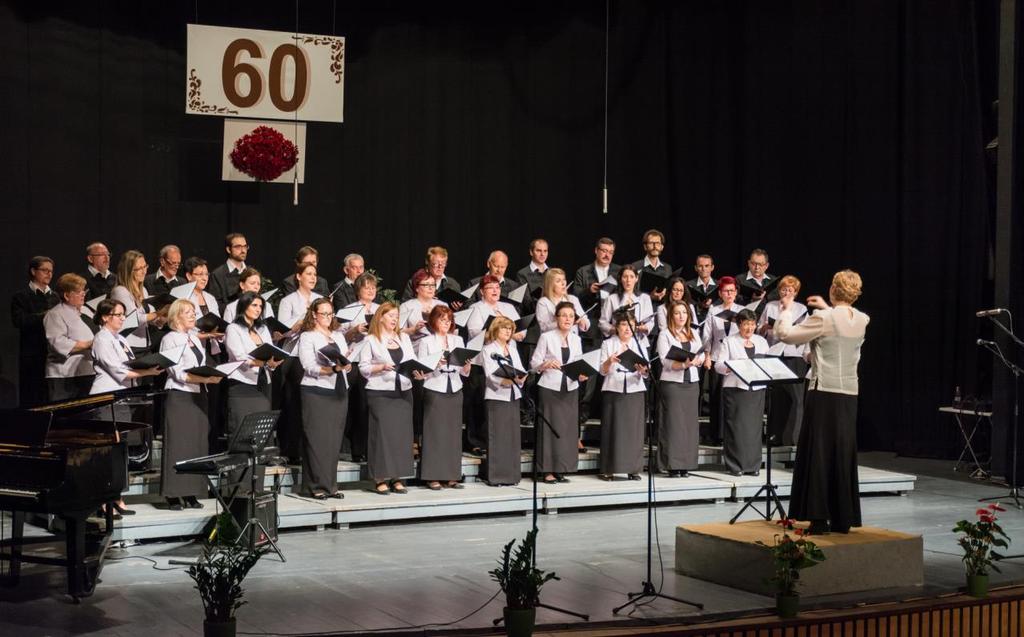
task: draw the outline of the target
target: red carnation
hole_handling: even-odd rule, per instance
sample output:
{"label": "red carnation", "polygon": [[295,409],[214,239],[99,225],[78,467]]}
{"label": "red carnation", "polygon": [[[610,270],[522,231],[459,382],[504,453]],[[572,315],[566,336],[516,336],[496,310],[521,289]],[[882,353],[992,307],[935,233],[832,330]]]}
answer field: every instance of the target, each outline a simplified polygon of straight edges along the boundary
{"label": "red carnation", "polygon": [[237,140],[230,155],[232,165],[241,172],[261,181],[272,181],[295,166],[298,160],[298,148],[278,131],[267,126],[259,126],[250,133]]}
{"label": "red carnation", "polygon": [[981,516],[989,515],[990,511],[986,508],[976,509],[976,515]]}

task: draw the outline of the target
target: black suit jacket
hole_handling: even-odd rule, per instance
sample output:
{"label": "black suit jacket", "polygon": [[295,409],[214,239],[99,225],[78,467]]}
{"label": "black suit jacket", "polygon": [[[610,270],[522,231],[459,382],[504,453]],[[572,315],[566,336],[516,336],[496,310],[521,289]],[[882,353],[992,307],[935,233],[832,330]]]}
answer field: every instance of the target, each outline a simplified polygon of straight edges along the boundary
{"label": "black suit jacket", "polygon": [[210,292],[218,302],[221,308],[237,298],[239,294],[239,286],[240,271],[229,272],[226,261],[220,265],[211,272],[208,286],[206,291]]}
{"label": "black suit jacket", "polygon": [[[750,294],[744,294],[743,283],[758,286],[757,282],[753,280],[747,281],[748,272],[744,272],[735,276],[737,283],[737,297],[736,302],[743,305],[751,303],[753,299]],[[770,300],[774,300],[778,299],[778,293],[776,287],[764,297],[758,307],[757,315],[760,316],[766,302]],[[777,278],[773,275],[766,273],[763,279],[763,285]]]}
{"label": "black suit jacket", "polygon": [[[451,277],[446,275],[441,284],[436,290],[436,294],[440,292],[444,289],[450,289],[457,292],[461,292],[462,288],[458,281]],[[415,297],[415,293],[412,286],[411,277],[405,287],[401,298],[403,302],[411,299]]]}
{"label": "black suit jacket", "polygon": [[116,281],[116,277],[112,271],[108,270],[106,279],[97,274],[94,276],[87,270],[81,274],[86,281],[86,301],[104,295],[109,295],[110,291],[117,285]]}
{"label": "black suit jacket", "polygon": [[[572,285],[572,293],[577,296],[585,312],[596,303],[596,308],[588,314],[591,326],[586,336],[593,342],[599,342],[603,339],[598,325],[602,304],[599,294],[591,293],[590,286],[598,281],[597,274],[593,262],[577,269]],[[608,270],[609,276],[616,277],[621,269],[619,265],[611,263]]]}
{"label": "black suit jacket", "polygon": [[146,276],[144,280],[144,286],[147,292],[150,296],[154,296],[161,294],[169,293],[172,288],[188,283],[184,276],[177,275],[168,282],[162,278],[158,278],[158,273],[153,273]]}
{"label": "black suit jacket", "polygon": [[[541,290],[542,295],[543,288],[544,273],[533,271],[529,265],[516,272],[516,279],[520,285],[524,284],[528,285],[528,293],[524,299],[522,310],[522,315],[535,313],[536,303],[537,299],[531,294],[536,290]],[[540,327],[535,321],[528,330],[524,342],[532,344],[537,343],[540,333]]]}
{"label": "black suit jacket", "polygon": [[342,280],[335,283],[331,286],[331,290],[334,290],[333,302],[336,308],[341,308],[355,303],[358,299],[354,286],[346,282],[344,278]]}
{"label": "black suit jacket", "polygon": [[[698,315],[698,319],[702,321],[706,315],[709,308],[704,308],[702,303],[697,303],[697,298],[693,296],[693,291],[701,289],[699,287],[700,278],[695,278],[686,282],[687,287],[691,289],[691,297],[693,298],[696,311]],[[713,284],[709,287],[708,292],[713,295],[712,305],[715,305],[718,301],[716,293],[718,286],[717,282],[713,280]]]}
{"label": "black suit jacket", "polygon": [[47,354],[47,345],[43,323],[43,315],[60,301],[53,291],[46,294],[38,293],[26,285],[11,297],[11,320],[15,328],[19,330],[19,348],[18,357],[19,379],[19,405],[23,408],[45,403],[47,399],[47,391],[45,377],[45,365]]}

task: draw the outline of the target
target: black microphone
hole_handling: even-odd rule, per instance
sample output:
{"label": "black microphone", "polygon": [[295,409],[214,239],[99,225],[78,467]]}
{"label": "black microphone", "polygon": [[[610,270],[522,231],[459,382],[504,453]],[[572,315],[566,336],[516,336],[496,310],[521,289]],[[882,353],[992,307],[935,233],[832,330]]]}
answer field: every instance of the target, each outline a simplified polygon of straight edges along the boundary
{"label": "black microphone", "polygon": [[994,347],[998,345],[993,341],[982,339],[977,339],[976,344],[979,346],[987,346]]}
{"label": "black microphone", "polygon": [[491,354],[491,358],[496,361],[500,363],[510,363],[512,358],[504,356],[496,352]]}
{"label": "black microphone", "polygon": [[1002,308],[995,308],[993,309],[977,311],[976,313],[976,317],[988,317],[998,315],[1007,311]]}

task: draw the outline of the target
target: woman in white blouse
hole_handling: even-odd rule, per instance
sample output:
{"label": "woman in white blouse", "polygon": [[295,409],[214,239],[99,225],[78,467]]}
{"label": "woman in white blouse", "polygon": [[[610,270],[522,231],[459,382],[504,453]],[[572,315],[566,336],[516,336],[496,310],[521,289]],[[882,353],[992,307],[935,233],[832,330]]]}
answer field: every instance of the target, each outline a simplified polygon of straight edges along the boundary
{"label": "woman in white blouse", "polygon": [[[262,276],[259,270],[251,267],[247,267],[239,274],[239,294],[249,292],[260,294],[262,282]],[[223,320],[230,325],[237,316],[237,299],[225,305],[222,316]],[[263,310],[263,318],[270,318],[275,316],[271,303],[266,303]]]}
{"label": "woman in white blouse", "polygon": [[756,355],[768,353],[768,345],[764,338],[755,334],[756,316],[753,311],[744,308],[736,316],[737,332],[722,341],[715,367],[717,373],[723,377],[721,393],[723,436],[723,457],[727,472],[733,475],[758,475],[761,464],[762,436],[762,426],[764,410],[764,386],[749,386],[728,368],[727,361],[747,359],[753,359]]}
{"label": "woman in white blouse", "polygon": [[169,510],[181,510],[185,507],[202,508],[197,498],[206,492],[206,481],[203,476],[179,474],[175,471],[175,462],[208,454],[208,432],[209,426],[207,385],[219,383],[221,377],[201,377],[190,374],[187,370],[207,364],[206,354],[195,327],[196,311],[191,301],[179,298],[168,308],[168,324],[171,330],[160,342],[160,352],[182,349],[177,364],[169,368],[165,386],[167,391],[164,415],[164,427],[161,470],[161,495],[166,498]]}
{"label": "woman in white blouse", "polygon": [[819,296],[808,297],[808,305],[817,311],[799,325],[794,325],[795,311],[789,298],[780,298],[781,310],[774,332],[787,344],[810,344],[811,372],[806,400],[805,421],[799,440],[789,513],[794,519],[811,520],[811,534],[831,531],[847,533],[852,526],[861,526],[856,438],[857,405],[859,388],[858,365],[870,317],[852,306],[862,294],[862,280],[858,273],[845,269],[834,275],[829,292],[832,308]]}
{"label": "woman in white blouse", "polygon": [[137,353],[145,353],[150,349],[149,328],[150,323],[159,328],[163,325],[163,320],[158,313],[144,303],[144,299],[149,295],[143,285],[148,268],[144,255],[137,250],[128,250],[122,256],[117,267],[117,285],[111,290],[109,298],[121,302],[127,314],[137,313],[138,325],[126,338],[129,345]]}
{"label": "woman in white blouse", "polygon": [[[362,306],[363,314],[352,321],[346,322],[340,326],[350,347],[350,360],[358,362],[368,330],[370,320],[380,305],[374,301],[377,295],[377,276],[365,271],[354,279],[353,286],[357,301],[346,307]],[[352,462],[365,462],[367,450],[368,422],[368,410],[365,391],[366,381],[355,365],[353,371],[349,373],[349,398],[348,403],[349,413],[345,435],[348,436]]]}
{"label": "woman in white blouse", "polygon": [[615,292],[609,295],[603,304],[599,324],[601,330],[605,337],[612,336],[616,331],[612,316],[621,306],[631,306],[635,319],[635,330],[643,345],[647,347],[647,335],[653,326],[655,315],[650,297],[645,293],[639,292],[636,288],[638,276],[632,265],[623,265],[617,276],[618,285]]}
{"label": "woman in white blouse", "polygon": [[521,459],[520,402],[525,375],[515,376],[515,370],[525,370],[513,338],[514,324],[512,320],[502,315],[494,319],[488,329],[484,346],[480,354],[483,365],[485,384],[484,396],[486,408],[488,433],[486,467],[488,484],[492,486],[505,486],[517,484],[521,478]]}
{"label": "woman in white blouse", "polygon": [[407,494],[403,479],[413,475],[413,408],[411,379],[397,371],[400,364],[415,357],[411,339],[399,329],[399,307],[391,302],[382,303],[371,321],[359,361],[360,372],[367,380],[366,390],[368,406],[368,472],[375,485],[374,492],[383,495],[390,493]]}
{"label": "woman in white blouse", "polygon": [[77,274],[67,273],[59,278],[56,286],[61,302],[46,312],[43,318],[44,331],[48,347],[45,369],[49,401],[58,401],[82,397],[89,393],[95,372],[92,364],[91,351],[93,332],[83,319],[81,312],[86,296],[86,280]]}
{"label": "woman in white blouse", "polygon": [[[658,459],[660,468],[672,477],[686,477],[689,470],[697,469],[699,441],[699,372],[704,360],[699,332],[692,327],[692,307],[684,301],[670,301],[664,305],[669,322],[660,331],[657,342],[657,352],[662,363],[660,376],[659,395]],[[669,359],[673,347],[694,355],[684,361]]]}
{"label": "woman in white blouse", "polygon": [[[488,318],[492,316],[510,318],[513,322],[521,317],[515,308],[509,303],[500,300],[501,290],[501,281],[498,277],[488,274],[481,279],[479,288],[480,300],[471,306],[471,312],[467,322],[468,335],[471,340],[484,331]],[[514,340],[519,341],[525,339],[525,330],[513,335]]]}
{"label": "woman in white blouse", "polygon": [[[587,376],[582,375],[572,378],[562,371],[562,367],[582,358],[582,342],[575,330],[578,323],[575,304],[570,301],[561,301],[555,307],[556,327],[541,334],[529,364],[532,370],[541,374],[538,383],[540,417],[536,422],[538,446],[538,472],[545,472],[544,483],[569,482],[564,474],[577,472],[578,461],[579,383],[587,381]],[[553,435],[548,428],[555,430]]]}
{"label": "woman in white blouse", "polygon": [[[121,302],[107,298],[98,304],[93,320],[100,328],[93,341],[92,348],[93,365],[96,372],[90,394],[97,394],[121,390],[135,386],[135,381],[140,378],[155,376],[162,372],[158,367],[146,369],[133,370],[128,365],[135,357],[127,341],[120,333],[126,315],[124,306]],[[118,422],[131,421],[131,410],[126,405],[116,405],[114,416]],[[119,500],[113,504],[115,520],[122,515],[131,515],[135,512],[126,508],[123,500]],[[92,412],[96,418],[106,420],[111,416],[109,406]]]}
{"label": "woman in white blouse", "polygon": [[[303,375],[302,367],[295,358],[288,358],[275,376],[275,383],[280,383],[281,411],[278,427],[279,441],[283,454],[294,461],[298,461],[301,455],[302,421],[300,385]],[[288,329],[281,344],[282,349],[292,353],[296,346],[302,323],[312,302],[323,297],[314,291],[318,279],[316,266],[307,263],[296,266],[295,274],[299,288],[283,298],[278,306],[278,318]]]}
{"label": "woman in white blouse", "polygon": [[542,333],[557,329],[558,323],[556,316],[556,306],[563,302],[571,303],[576,315],[576,319],[572,327],[573,334],[586,333],[590,327],[590,322],[583,309],[577,297],[568,293],[568,284],[564,270],[557,268],[550,268],[544,273],[543,286],[543,294],[536,304],[535,313],[535,318],[541,332]]}
{"label": "woman in white blouse", "polygon": [[242,293],[235,302],[239,313],[225,331],[225,347],[229,362],[246,361],[227,378],[227,431],[229,440],[233,437],[245,416],[252,413],[271,410],[271,374],[283,361],[273,359],[264,361],[252,359],[250,353],[261,345],[272,342],[269,330],[263,323],[264,301],[258,294],[248,291]]}
{"label": "woman in white blouse", "polygon": [[462,488],[461,479],[462,392],[463,382],[462,378],[469,375],[471,364],[468,360],[461,366],[450,365],[448,359],[451,351],[464,347],[463,339],[454,332],[454,315],[450,308],[442,304],[431,309],[427,323],[430,334],[416,342],[417,353],[420,357],[440,352],[442,356],[435,371],[428,374],[414,373],[415,377],[423,381],[423,428],[420,463],[420,478],[427,482],[427,487],[432,490],[439,490],[443,487]]}
{"label": "woman in white blouse", "polygon": [[602,386],[602,414],[600,468],[599,478],[611,481],[616,473],[626,473],[631,480],[639,480],[643,462],[645,379],[649,372],[649,364],[640,361],[628,366],[620,360],[627,350],[639,356],[642,361],[646,361],[645,347],[641,347],[634,336],[633,327],[635,323],[632,313],[626,310],[619,310],[611,316],[611,324],[615,334],[602,343],[600,358],[600,371],[604,378]]}
{"label": "woman in white blouse", "polygon": [[674,277],[668,280],[668,298],[665,303],[659,306],[656,312],[656,324],[659,331],[666,329],[668,322],[667,306],[669,302],[683,303],[687,305],[691,323],[694,328],[698,327],[697,320],[696,309],[690,298],[689,290],[684,279],[680,277]]}
{"label": "woman in white blouse", "polygon": [[411,284],[416,295],[400,305],[400,327],[407,334],[414,343],[430,334],[426,318],[435,306],[444,304],[443,302],[435,298],[436,284],[433,277],[422,269],[416,271],[411,280]]}
{"label": "woman in white blouse", "polygon": [[[312,301],[303,323],[297,345],[299,361],[303,370],[301,385],[304,448],[302,472],[302,492],[317,499],[340,498],[344,497],[337,487],[338,458],[347,415],[348,386],[346,373],[353,367],[348,361],[349,349],[334,313],[333,305],[326,297]],[[320,350],[335,345],[339,357],[345,357],[345,364],[337,357],[325,354]]]}

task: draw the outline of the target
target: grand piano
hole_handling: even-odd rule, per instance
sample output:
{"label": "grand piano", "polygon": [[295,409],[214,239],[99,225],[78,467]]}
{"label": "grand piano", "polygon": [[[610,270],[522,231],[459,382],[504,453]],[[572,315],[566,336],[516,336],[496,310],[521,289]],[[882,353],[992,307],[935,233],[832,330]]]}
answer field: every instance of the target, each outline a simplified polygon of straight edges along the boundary
{"label": "grand piano", "polygon": [[[101,505],[118,500],[128,483],[126,432],[149,427],[145,424],[96,419],[88,413],[108,406],[113,414],[115,403],[141,395],[146,390],[130,389],[76,400],[54,403],[27,410],[0,410],[0,511],[11,511],[12,535],[0,541],[0,566],[8,562],[7,574],[0,582],[9,586],[18,585],[21,562],[65,566],[67,573],[67,591],[76,603],[93,593],[113,530],[112,507],[108,507],[103,532],[89,531],[87,520]],[[58,541],[60,536],[23,537],[26,513],[53,514],[62,520],[66,555],[62,558],[24,553],[24,546]]]}

